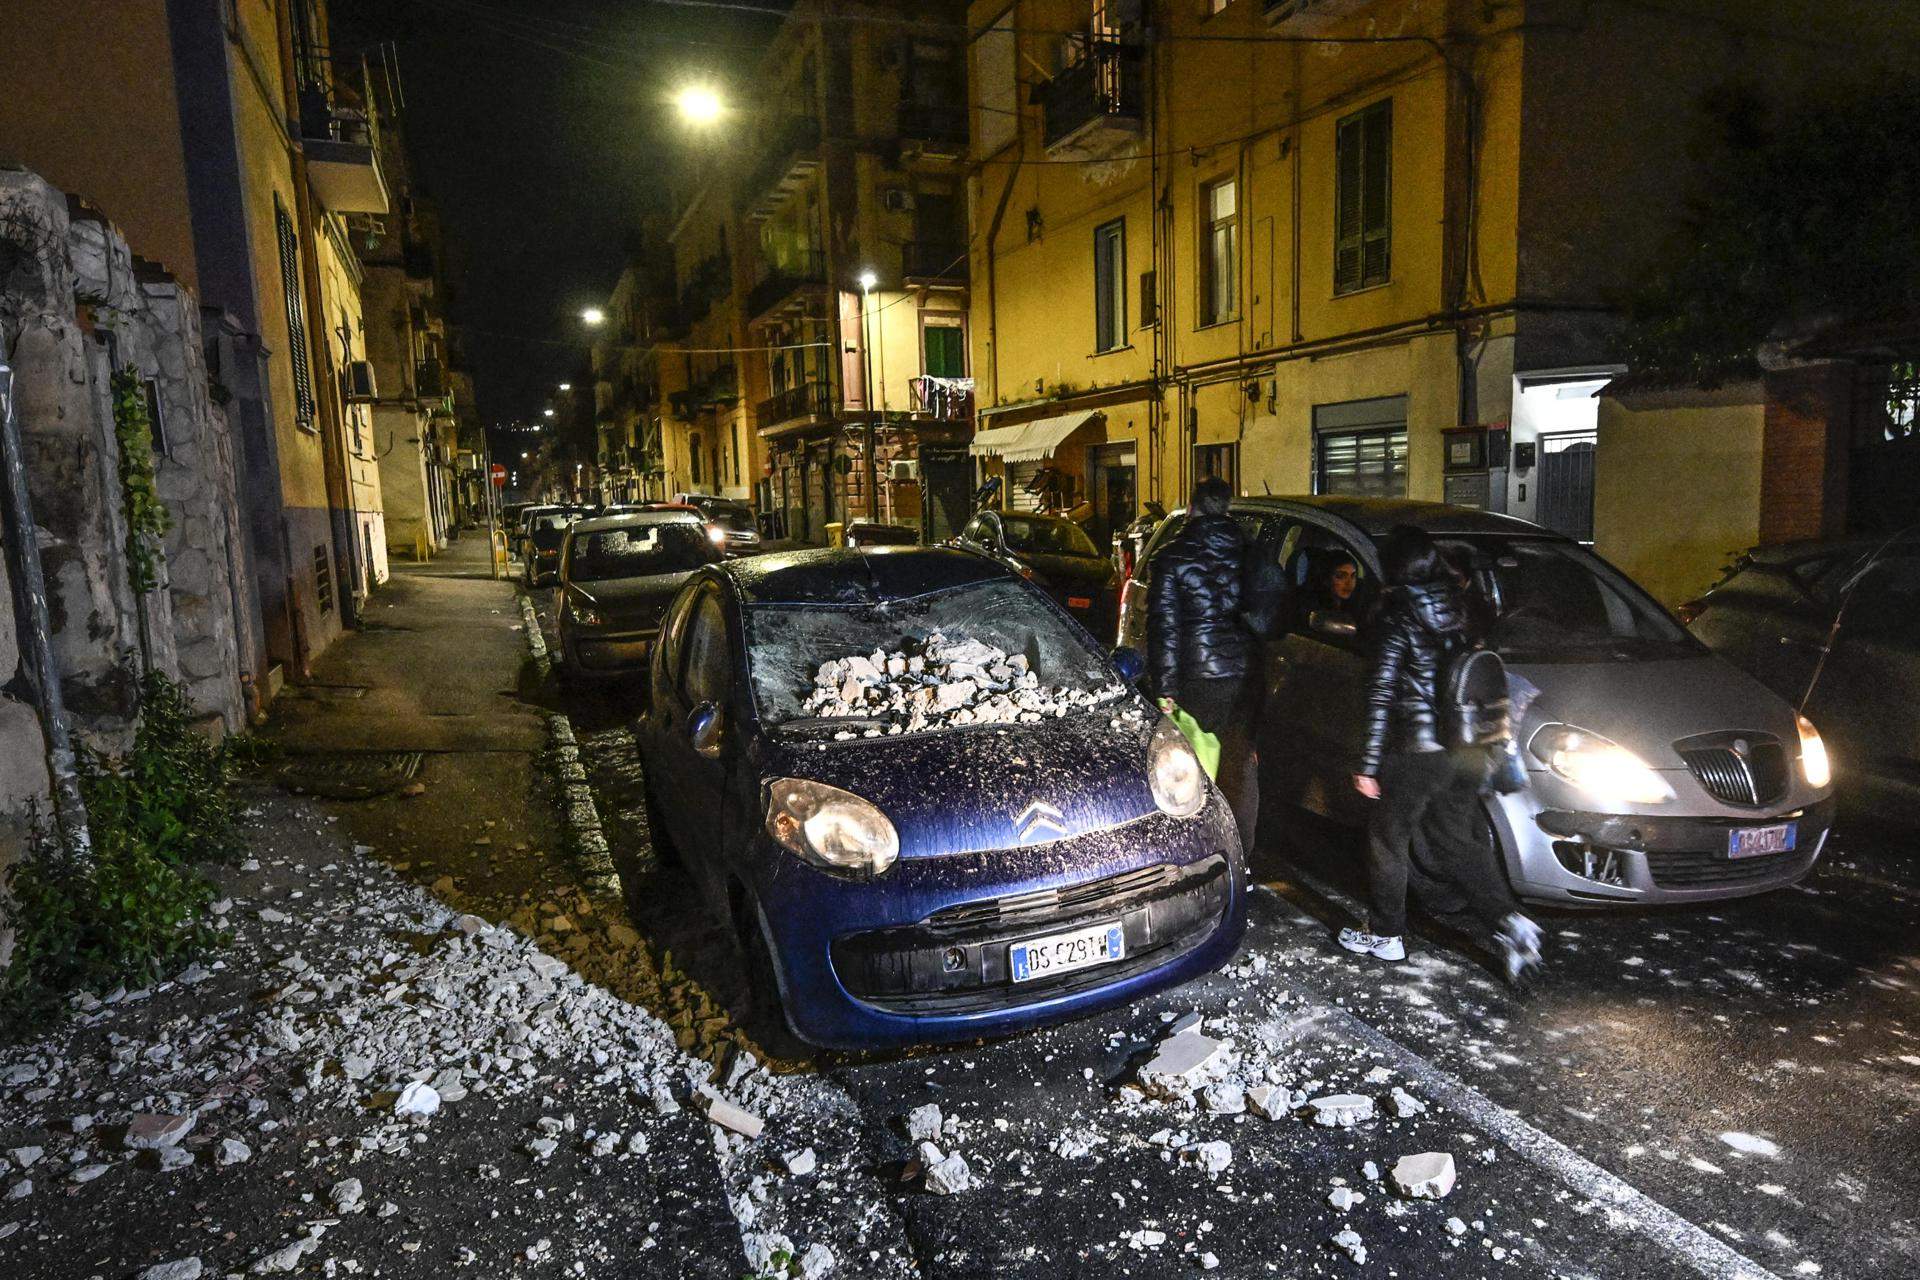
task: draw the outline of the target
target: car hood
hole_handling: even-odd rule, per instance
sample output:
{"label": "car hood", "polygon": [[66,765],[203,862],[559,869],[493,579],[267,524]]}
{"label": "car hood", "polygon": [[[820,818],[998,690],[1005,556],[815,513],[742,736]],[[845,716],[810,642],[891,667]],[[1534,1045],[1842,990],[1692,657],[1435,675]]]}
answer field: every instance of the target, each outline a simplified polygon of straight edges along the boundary
{"label": "car hood", "polygon": [[1095,586],[1105,583],[1113,571],[1111,563],[1101,558],[1048,554],[1015,553],[1015,558],[1032,569],[1045,583],[1058,586]]}
{"label": "car hood", "polygon": [[570,588],[574,594],[609,618],[637,624],[657,623],[671,600],[694,571],[678,571],[671,573],[624,579],[614,579],[572,584]]}
{"label": "car hood", "polygon": [[1522,743],[1543,723],[1562,722],[1598,733],[1629,749],[1655,769],[1678,770],[1687,768],[1674,747],[1675,740],[1710,732],[1736,731],[1773,733],[1793,752],[1798,742],[1793,709],[1751,677],[1719,659],[1705,656],[1655,661],[1541,664],[1515,663],[1509,669],[1541,689],[1522,720]]}
{"label": "car hood", "polygon": [[878,806],[896,826],[902,858],[937,857],[1040,844],[1107,829],[1157,811],[1146,774],[1148,744],[1156,718],[1138,704],[1124,699],[1095,710],[1039,724],[964,727],[903,736],[824,743],[811,739],[785,742],[767,757],[765,774],[808,778],[857,794]]}

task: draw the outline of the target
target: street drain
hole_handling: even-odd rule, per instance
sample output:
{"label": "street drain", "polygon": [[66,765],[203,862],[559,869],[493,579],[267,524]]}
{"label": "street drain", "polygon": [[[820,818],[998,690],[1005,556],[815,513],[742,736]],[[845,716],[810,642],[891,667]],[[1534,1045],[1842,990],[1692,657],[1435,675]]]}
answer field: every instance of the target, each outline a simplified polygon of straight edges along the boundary
{"label": "street drain", "polygon": [[386,794],[409,782],[419,773],[424,756],[418,751],[396,752],[358,751],[297,754],[286,757],[277,770],[279,783],[292,791],[313,794],[336,799],[364,799]]}

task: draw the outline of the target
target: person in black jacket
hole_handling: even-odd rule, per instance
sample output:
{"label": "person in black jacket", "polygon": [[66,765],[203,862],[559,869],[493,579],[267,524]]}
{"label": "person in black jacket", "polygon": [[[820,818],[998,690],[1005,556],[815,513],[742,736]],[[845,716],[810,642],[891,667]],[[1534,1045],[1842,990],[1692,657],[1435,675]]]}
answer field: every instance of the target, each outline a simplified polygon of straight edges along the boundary
{"label": "person in black jacket", "polygon": [[1458,654],[1479,645],[1473,605],[1464,582],[1426,532],[1403,525],[1390,531],[1381,551],[1390,589],[1376,624],[1376,655],[1368,687],[1367,732],[1355,788],[1377,802],[1368,830],[1369,921],[1367,929],[1342,929],[1338,942],[1348,950],[1388,960],[1403,960],[1406,899],[1410,880],[1430,906],[1460,906],[1484,925],[1501,951],[1510,981],[1539,962],[1541,930],[1520,912],[1498,864],[1480,802],[1491,764],[1484,748],[1449,746],[1443,735],[1443,688],[1448,667]]}
{"label": "person in black jacket", "polygon": [[1244,848],[1251,849],[1257,817],[1257,764],[1251,735],[1260,682],[1252,677],[1256,649],[1255,638],[1242,618],[1243,578],[1248,545],[1238,523],[1227,514],[1232,494],[1225,482],[1212,476],[1197,484],[1182,531],[1152,558],[1147,621],[1150,676],[1162,711],[1170,711],[1176,704],[1221,741],[1217,780],[1234,814]]}

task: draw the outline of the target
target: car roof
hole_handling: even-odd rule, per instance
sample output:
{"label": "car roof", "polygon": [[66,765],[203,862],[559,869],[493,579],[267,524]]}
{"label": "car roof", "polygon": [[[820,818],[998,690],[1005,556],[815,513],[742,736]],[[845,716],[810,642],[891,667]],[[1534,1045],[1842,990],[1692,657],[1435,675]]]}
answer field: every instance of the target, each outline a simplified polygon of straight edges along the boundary
{"label": "car roof", "polygon": [[954,548],[885,547],[817,550],[758,556],[717,566],[712,569],[730,579],[744,602],[759,604],[823,604],[858,606],[908,599],[968,585],[1013,579],[1014,573],[987,557]]}
{"label": "car roof", "polygon": [[1022,519],[1036,521],[1072,524],[1079,525],[1068,517],[1055,513],[1037,512],[1013,510],[1014,511],[998,510],[989,513],[1003,519]]}
{"label": "car roof", "polygon": [[1397,525],[1408,525],[1436,534],[1508,533],[1556,537],[1562,536],[1529,522],[1511,516],[1436,502],[1405,499],[1326,495],[1274,496],[1236,498],[1232,504],[1233,511],[1283,511],[1306,507],[1349,522],[1373,538],[1380,538]]}
{"label": "car roof", "polygon": [[679,510],[635,510],[579,520],[571,524],[571,531],[578,533],[591,533],[609,530],[667,524],[699,525],[703,523],[693,513]]}

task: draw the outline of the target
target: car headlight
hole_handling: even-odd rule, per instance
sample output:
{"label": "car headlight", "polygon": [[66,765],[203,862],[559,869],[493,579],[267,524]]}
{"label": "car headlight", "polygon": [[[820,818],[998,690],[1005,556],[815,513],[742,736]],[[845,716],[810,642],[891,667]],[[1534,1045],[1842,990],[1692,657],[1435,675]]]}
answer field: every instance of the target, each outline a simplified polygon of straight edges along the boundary
{"label": "car headlight", "polygon": [[1832,777],[1831,763],[1823,741],[1817,729],[1803,714],[1797,717],[1801,766],[1804,777],[1809,786],[1822,789],[1830,784]]}
{"label": "car headlight", "polygon": [[1148,763],[1149,782],[1154,800],[1163,812],[1178,818],[1192,817],[1204,806],[1206,796],[1205,777],[1200,761],[1184,735],[1168,720],[1162,718],[1150,741]]}
{"label": "car headlight", "polygon": [[1601,735],[1565,724],[1548,724],[1535,733],[1529,743],[1529,752],[1552,772],[1603,802],[1618,804],[1657,804],[1674,798],[1672,788],[1638,756]]}
{"label": "car headlight", "polygon": [[727,530],[718,524],[708,525],[707,532],[708,539],[716,546],[724,546],[727,541]]}
{"label": "car headlight", "polygon": [[584,605],[576,601],[571,601],[568,607],[569,613],[574,621],[584,626],[597,627],[604,625],[604,617],[590,606]]}
{"label": "car headlight", "polygon": [[779,844],[809,863],[831,871],[875,877],[885,872],[899,857],[899,836],[889,819],[872,803],[852,793],[819,782],[790,778],[775,778],[768,784],[767,833]]}

